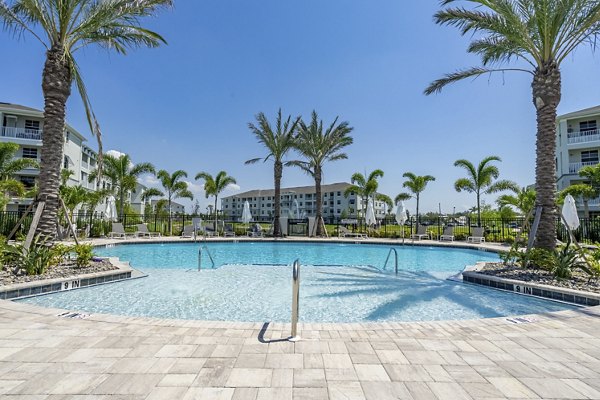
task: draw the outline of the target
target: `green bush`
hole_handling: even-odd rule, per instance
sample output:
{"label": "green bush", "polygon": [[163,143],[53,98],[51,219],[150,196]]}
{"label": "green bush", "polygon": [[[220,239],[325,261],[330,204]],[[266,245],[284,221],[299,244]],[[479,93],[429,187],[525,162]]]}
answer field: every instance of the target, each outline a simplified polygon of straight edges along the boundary
{"label": "green bush", "polygon": [[14,267],[16,274],[23,271],[28,275],[40,275],[44,273],[51,267],[56,265],[57,259],[51,248],[48,244],[48,241],[37,236],[32,242],[29,249],[25,249],[24,245],[20,243],[13,246],[7,246],[3,251],[5,258],[9,265]]}
{"label": "green bush", "polygon": [[537,268],[549,271],[551,271],[555,268],[557,260],[557,255],[555,252],[543,249],[537,248],[531,248],[527,254],[528,268]]}
{"label": "green bush", "polygon": [[81,268],[88,266],[93,256],[93,246],[90,244],[78,244],[80,245],[75,245],[73,249],[76,254],[76,267]]}
{"label": "green bush", "polygon": [[58,243],[49,248],[52,256],[51,265],[59,265],[63,263],[67,257],[73,250],[73,246],[66,245]]}
{"label": "green bush", "polygon": [[555,263],[551,271],[558,280],[571,278],[572,274],[572,270],[578,267],[582,266],[579,256],[578,252],[567,245],[560,250],[555,252]]}

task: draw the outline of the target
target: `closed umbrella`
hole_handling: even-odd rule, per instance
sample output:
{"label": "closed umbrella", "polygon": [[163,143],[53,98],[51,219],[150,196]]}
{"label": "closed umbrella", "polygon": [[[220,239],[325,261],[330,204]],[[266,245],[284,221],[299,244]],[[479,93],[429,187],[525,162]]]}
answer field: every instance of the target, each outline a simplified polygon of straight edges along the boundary
{"label": "closed umbrella", "polygon": [[241,218],[241,222],[245,223],[249,223],[252,219],[252,216],[250,210],[250,206],[248,201],[245,201]]}
{"label": "closed umbrella", "polygon": [[563,224],[571,231],[575,230],[580,227],[580,223],[574,198],[571,195],[567,195],[564,200],[563,209],[562,207]]}
{"label": "closed umbrella", "polygon": [[115,199],[112,195],[107,198],[106,203],[105,214],[105,218],[109,221],[115,221],[117,220],[117,216],[116,201]]}
{"label": "closed umbrella", "polygon": [[367,207],[366,215],[365,220],[366,225],[370,226],[371,225],[375,225],[377,221],[376,221],[373,203],[371,198],[369,199]]}
{"label": "closed umbrella", "polygon": [[398,224],[400,225],[403,239],[404,241],[404,223],[406,222],[407,218],[407,214],[405,206],[403,200],[397,207],[395,218]]}

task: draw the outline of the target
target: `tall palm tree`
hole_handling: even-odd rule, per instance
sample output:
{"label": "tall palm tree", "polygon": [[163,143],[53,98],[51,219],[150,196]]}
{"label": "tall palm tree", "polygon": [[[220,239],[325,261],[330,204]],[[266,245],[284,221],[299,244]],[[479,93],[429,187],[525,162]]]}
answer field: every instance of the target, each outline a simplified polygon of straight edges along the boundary
{"label": "tall palm tree", "polygon": [[[154,15],[159,8],[172,5],[172,0],[113,0],[109,1],[69,0],[56,1],[48,0],[2,0],[0,4],[0,19],[8,29],[18,34],[28,33],[43,46],[46,52],[46,57],[42,75],[42,86],[45,104],[44,111],[44,132],[42,139],[41,169],[39,177],[40,185],[39,197],[45,201],[45,208],[37,229],[38,234],[54,238],[56,234],[56,218],[59,207],[58,194],[64,136],[66,103],[71,93],[71,85],[75,83],[83,101],[91,131],[100,139],[100,132],[76,58],[77,51],[93,44],[124,54],[130,49],[143,46],[156,47],[165,42],[161,36],[141,26],[140,18]],[[101,155],[101,143],[99,139],[99,149]]]}
{"label": "tall palm tree", "polygon": [[420,194],[424,191],[426,187],[429,182],[435,181],[435,177],[431,176],[432,175],[419,176],[411,172],[407,172],[402,175],[408,179],[403,183],[403,187],[409,189],[410,193],[404,192],[397,195],[395,199],[395,203],[402,201],[407,200],[413,197],[416,199],[416,227],[418,231],[419,225],[419,212]]}
{"label": "tall palm tree", "polygon": [[156,175],[166,193],[167,199],[167,204],[169,215],[169,231],[172,236],[171,206],[173,199],[180,198],[187,198],[193,201],[193,194],[188,188],[188,184],[181,180],[189,175],[183,170],[178,170],[170,174],[165,170],[160,170]]}
{"label": "tall palm tree", "polygon": [[513,191],[513,194],[504,194],[498,197],[497,204],[501,207],[512,206],[518,210],[525,216],[528,216],[535,206],[535,202],[536,194],[535,189],[526,187],[519,188],[515,187],[508,190]]}
{"label": "tall palm tree", "polygon": [[206,197],[207,198],[211,196],[215,196],[214,211],[214,226],[215,232],[217,231],[218,213],[217,211],[218,199],[219,194],[226,189],[229,185],[236,184],[236,179],[228,175],[225,171],[221,171],[214,177],[206,172],[202,172],[198,173],[195,177],[196,180],[203,179],[205,183],[204,184],[204,189]]}
{"label": "tall palm tree", "polygon": [[316,202],[316,236],[322,236],[325,231],[324,221],[322,214],[322,192],[321,188],[322,176],[322,171],[324,163],[328,161],[335,161],[347,158],[347,154],[341,152],[343,148],[347,147],[353,143],[353,139],[349,134],[353,129],[346,121],[338,123],[338,117],[327,127],[323,128],[323,121],[319,119],[315,110],[311,115],[311,120],[308,126],[302,119],[299,124],[296,146],[296,149],[306,160],[297,160],[291,161],[285,164],[299,167],[313,178],[315,182]]}
{"label": "tall palm tree", "polygon": [[354,193],[361,197],[362,205],[362,209],[366,210],[368,199],[377,200],[385,201],[384,195],[377,194],[378,184],[378,179],[384,177],[384,173],[381,169],[376,169],[367,176],[366,177],[360,173],[354,173],[351,178],[351,184],[344,192],[344,196],[347,197],[351,194]]}
{"label": "tall palm tree", "polygon": [[481,226],[481,194],[490,194],[513,189],[518,190],[517,185],[513,182],[506,180],[493,181],[499,177],[499,171],[497,167],[490,162],[496,161],[501,162],[500,158],[496,156],[488,156],[481,161],[476,168],[470,161],[463,159],[455,161],[454,166],[464,168],[467,172],[467,177],[458,179],[454,185],[457,192],[465,191],[476,194],[476,204],[478,220],[478,226]]}
{"label": "tall palm tree", "polygon": [[[508,1],[504,0],[469,0],[475,9],[452,7],[435,13],[435,23],[457,27],[463,35],[469,35],[473,38],[467,52],[481,56],[482,66],[463,70],[448,74],[430,84],[424,93],[429,94],[441,91],[446,85],[465,79],[499,71],[520,71],[532,74],[532,98],[536,111],[537,128],[536,153],[536,178],[535,183],[537,194],[536,205],[543,207],[535,242],[537,247],[553,250],[556,244],[555,165],[556,110],[561,98],[561,63],[583,44],[594,43],[600,29],[600,2],[593,0],[567,0],[563,1],[533,0]],[[443,0],[442,5],[454,4],[456,0]],[[517,63],[509,68],[499,67],[513,62]]]}
{"label": "tall palm tree", "polygon": [[281,211],[281,201],[280,197],[283,168],[283,159],[288,152],[294,147],[295,141],[295,133],[300,117],[298,117],[294,120],[289,116],[283,121],[282,116],[281,107],[278,112],[274,130],[266,117],[262,112],[256,115],[257,125],[251,123],[247,124],[249,128],[259,142],[267,149],[268,153],[266,157],[262,158],[256,158],[246,161],[245,164],[252,164],[262,160],[266,161],[272,158],[274,163],[274,209],[273,234],[277,237],[281,236],[281,229],[279,220]]}
{"label": "tall palm tree", "polygon": [[[119,215],[123,216],[125,199],[136,187],[138,179],[141,175],[146,173],[155,174],[155,167],[150,163],[145,162],[134,165],[133,164],[129,155],[123,154],[117,157],[107,153],[103,158],[102,176],[109,181],[112,189],[117,196],[117,201],[119,205]],[[90,180],[98,179],[99,171],[97,170],[90,174]]]}

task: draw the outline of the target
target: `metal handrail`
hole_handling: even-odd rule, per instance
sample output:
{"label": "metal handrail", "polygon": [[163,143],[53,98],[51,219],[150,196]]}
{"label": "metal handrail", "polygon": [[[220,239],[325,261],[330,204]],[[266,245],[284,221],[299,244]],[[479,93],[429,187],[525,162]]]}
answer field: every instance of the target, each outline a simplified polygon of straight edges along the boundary
{"label": "metal handrail", "polygon": [[207,246],[206,245],[202,245],[199,247],[198,254],[198,270],[199,272],[202,268],[202,248],[204,247],[205,250],[208,255],[211,262],[211,265],[213,269],[215,268],[215,264],[214,259],[213,259]]}
{"label": "metal handrail", "polygon": [[292,289],[292,305],[291,328],[291,334],[290,341],[297,341],[301,339],[297,334],[297,327],[299,316],[299,299],[300,277],[300,263],[298,259],[294,261],[292,268],[292,276],[293,280]]}
{"label": "metal handrail", "polygon": [[387,264],[392,253],[393,252],[395,256],[395,274],[398,275],[398,256],[397,251],[396,249],[392,247],[388,253],[386,260],[383,267],[383,270],[385,270],[387,266]]}

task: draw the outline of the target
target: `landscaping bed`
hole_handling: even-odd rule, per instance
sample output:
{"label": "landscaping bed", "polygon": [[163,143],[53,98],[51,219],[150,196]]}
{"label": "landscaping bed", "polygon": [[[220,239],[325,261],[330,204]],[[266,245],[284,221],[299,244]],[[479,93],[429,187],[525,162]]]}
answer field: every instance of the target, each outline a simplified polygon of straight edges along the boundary
{"label": "landscaping bed", "polygon": [[17,274],[13,273],[13,268],[10,267],[0,270],[0,286],[4,286],[14,284],[45,280],[50,279],[75,277],[81,275],[114,270],[119,269],[107,260],[95,258],[89,262],[89,265],[81,267],[77,266],[75,261],[67,260],[60,264],[47,269],[43,274],[35,275],[28,275],[21,273]]}
{"label": "landscaping bed", "polygon": [[529,282],[575,290],[585,291],[600,294],[600,284],[599,280],[592,278],[590,280],[590,275],[581,270],[573,269],[571,278],[557,279],[553,273],[547,270],[527,268],[527,269],[514,265],[506,265],[502,263],[486,263],[483,268],[477,271],[478,273],[497,277],[507,279],[517,280],[525,282]]}

